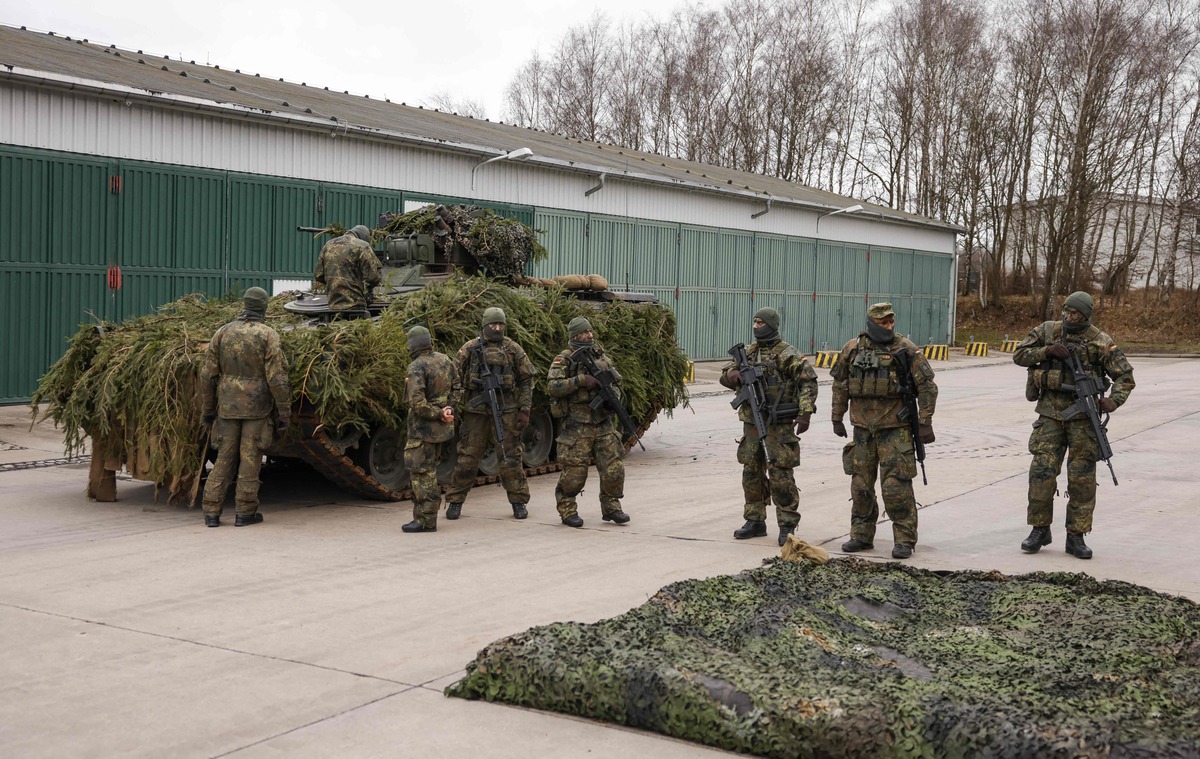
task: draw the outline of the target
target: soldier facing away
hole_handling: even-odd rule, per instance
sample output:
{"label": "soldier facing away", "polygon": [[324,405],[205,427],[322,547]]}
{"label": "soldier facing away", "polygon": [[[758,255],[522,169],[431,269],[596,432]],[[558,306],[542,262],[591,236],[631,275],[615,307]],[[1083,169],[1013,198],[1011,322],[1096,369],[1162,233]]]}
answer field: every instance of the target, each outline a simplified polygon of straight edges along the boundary
{"label": "soldier facing away", "polygon": [[851,477],[852,511],[850,539],[841,549],[852,553],[872,548],[879,512],[875,489],[877,478],[882,480],[881,487],[885,510],[893,525],[893,559],[910,558],[916,545],[918,519],[912,482],[917,470],[915,445],[909,423],[901,414],[905,406],[900,386],[910,378],[916,385],[920,442],[927,444],[935,441],[932,422],[938,391],[931,366],[919,348],[905,336],[894,332],[895,315],[890,303],[876,303],[868,309],[866,329],[844,345],[832,369],[833,387],[832,422],[835,435],[848,437],[843,418],[849,409],[854,439],[843,448],[843,469]]}
{"label": "soldier facing away", "polygon": [[564,525],[579,528],[585,523],[578,514],[576,499],[586,483],[589,463],[594,461],[600,480],[600,503],[603,520],[621,524],[629,523],[630,518],[621,508],[625,475],[622,457],[624,444],[617,428],[615,414],[605,406],[595,409],[590,406],[596,396],[600,381],[586,370],[575,357],[578,351],[590,351],[597,370],[611,373],[613,385],[619,385],[622,378],[595,340],[591,324],[584,316],[573,318],[568,325],[569,346],[555,357],[548,372],[548,392],[552,399],[552,413],[563,420],[557,440],[558,460],[563,467],[555,492],[558,512]]}
{"label": "soldier facing away", "polygon": [[329,310],[337,314],[365,314],[372,298],[373,288],[381,282],[382,272],[379,261],[369,243],[371,236],[370,230],[365,225],[357,225],[344,235],[329,240],[320,251],[314,275],[317,286],[324,288],[327,294]]}
{"label": "soldier facing away", "polygon": [[[737,460],[743,465],[744,525],[733,532],[736,539],[745,539],[766,535],[766,509],[771,500],[775,503],[779,533],[778,544],[785,545],[788,534],[793,534],[801,518],[798,509],[799,494],[793,471],[800,461],[799,435],[807,431],[815,405],[818,389],[815,370],[804,355],[779,337],[780,315],[774,308],[758,309],[753,318],[752,325],[755,341],[746,348],[747,360],[763,370],[766,385],[765,396],[766,450],[774,461],[768,462],[748,403],[739,407],[739,418],[743,423],[743,436],[738,443]],[[735,362],[723,366],[720,383],[735,390],[743,384],[741,374]]]}
{"label": "soldier facing away", "polygon": [[[481,336],[464,344],[457,353],[455,364],[460,386],[450,405],[458,411],[461,417],[456,465],[446,495],[448,503],[446,518],[452,521],[459,518],[463,504],[476,476],[479,463],[490,442],[494,443],[501,462],[500,476],[516,519],[526,519],[530,494],[523,467],[523,449],[521,434],[529,422],[532,403],[534,368],[523,348],[505,335],[507,317],[501,308],[493,307],[485,309],[481,322]],[[498,401],[504,440],[497,442],[494,419],[487,398],[483,391],[485,367],[488,373],[499,379]]]}
{"label": "soldier facing away", "polygon": [[406,371],[407,438],[404,453],[404,462],[410,474],[413,497],[413,520],[401,527],[405,533],[434,532],[437,528],[437,515],[441,505],[441,493],[436,471],[439,464],[442,445],[453,437],[455,416],[449,401],[458,388],[458,376],[452,361],[448,356],[433,350],[431,336],[424,326],[414,326],[408,332],[408,347],[413,358]]}
{"label": "soldier facing away", "polygon": [[219,527],[222,506],[233,472],[237,471],[235,526],[253,525],[264,521],[258,510],[259,475],[264,452],[287,427],[290,419],[290,391],[286,362],[276,330],[264,323],[268,297],[263,288],[251,287],[244,294],[244,311],[241,316],[218,329],[209,342],[200,374],[200,387],[203,421],[210,427],[212,442],[218,451],[217,460],[207,479],[203,495],[204,521],[208,527]]}
{"label": "soldier facing away", "polygon": [[1073,378],[1068,362],[1073,351],[1078,356],[1085,371],[1093,378],[1113,381],[1111,394],[1098,400],[1099,411],[1109,414],[1124,404],[1135,386],[1132,367],[1123,353],[1108,335],[1091,323],[1093,300],[1089,294],[1079,291],[1071,294],[1065,302],[1061,321],[1047,321],[1034,328],[1013,354],[1014,363],[1029,368],[1027,380],[1027,399],[1037,402],[1038,419],[1034,423],[1028,446],[1033,457],[1029,474],[1027,519],[1033,530],[1021,544],[1022,550],[1033,554],[1052,542],[1051,529],[1056,481],[1066,455],[1067,467],[1066,552],[1082,559],[1090,559],[1093,553],[1083,539],[1092,527],[1096,488],[1096,463],[1099,457],[1099,444],[1085,415],[1064,422],[1063,413],[1075,400],[1069,386]]}

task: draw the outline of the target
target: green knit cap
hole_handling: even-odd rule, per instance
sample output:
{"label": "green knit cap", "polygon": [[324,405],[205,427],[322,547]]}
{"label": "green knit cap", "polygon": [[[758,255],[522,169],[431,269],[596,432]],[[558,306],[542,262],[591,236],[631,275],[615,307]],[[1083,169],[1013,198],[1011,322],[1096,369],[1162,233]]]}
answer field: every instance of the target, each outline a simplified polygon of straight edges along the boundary
{"label": "green knit cap", "polygon": [[577,316],[568,323],[568,334],[570,338],[574,338],[583,332],[592,331],[592,327],[588,319],[582,316]]}
{"label": "green knit cap", "polygon": [[1076,291],[1069,295],[1064,303],[1064,308],[1070,308],[1083,314],[1085,318],[1090,320],[1092,315],[1094,302],[1091,295],[1082,291]]}
{"label": "green knit cap", "polygon": [[488,307],[483,313],[481,320],[481,326],[485,326],[489,324],[497,323],[506,324],[506,316],[504,310],[498,307]]}
{"label": "green knit cap", "polygon": [[762,307],[754,314],[754,318],[760,319],[766,324],[773,329],[778,330],[780,323],[780,315],[776,309],[769,307]]}
{"label": "green knit cap", "polygon": [[246,310],[258,313],[265,313],[268,302],[268,296],[265,290],[259,287],[251,287],[246,290],[243,297],[244,306]]}
{"label": "green knit cap", "polygon": [[424,348],[431,347],[432,343],[431,336],[429,330],[423,326],[418,325],[409,329],[407,333],[407,343],[410,351]]}

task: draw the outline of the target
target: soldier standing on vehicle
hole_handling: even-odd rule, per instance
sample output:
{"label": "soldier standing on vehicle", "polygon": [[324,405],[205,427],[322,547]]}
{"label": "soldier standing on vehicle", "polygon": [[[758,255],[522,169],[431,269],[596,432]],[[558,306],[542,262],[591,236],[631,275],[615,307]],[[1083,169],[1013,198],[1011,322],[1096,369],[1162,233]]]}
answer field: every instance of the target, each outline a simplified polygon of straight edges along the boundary
{"label": "soldier standing on vehicle", "polygon": [[1093,553],[1083,536],[1091,531],[1096,494],[1096,463],[1099,456],[1098,442],[1088,420],[1083,415],[1065,422],[1063,413],[1075,400],[1071,385],[1073,378],[1069,363],[1072,351],[1078,356],[1086,373],[1106,385],[1109,377],[1113,382],[1111,394],[1098,400],[1099,411],[1108,415],[1124,404],[1135,386],[1132,367],[1123,353],[1108,335],[1091,323],[1093,300],[1088,293],[1077,291],[1065,299],[1061,321],[1047,321],[1034,328],[1014,352],[1013,359],[1016,364],[1029,368],[1026,390],[1027,399],[1037,402],[1038,419],[1034,423],[1028,446],[1033,457],[1029,474],[1027,519],[1033,530],[1021,544],[1022,550],[1033,554],[1052,542],[1050,526],[1053,519],[1053,499],[1057,489],[1056,479],[1067,456],[1066,552],[1080,559],[1090,559]]}
{"label": "soldier standing on vehicle", "polygon": [[595,341],[591,323],[580,315],[568,324],[569,346],[555,357],[548,372],[548,393],[551,398],[551,413],[563,421],[557,441],[558,460],[563,468],[555,491],[558,511],[563,525],[580,528],[584,523],[577,510],[576,498],[586,483],[589,463],[594,461],[600,480],[600,503],[603,520],[625,525],[631,519],[621,508],[625,476],[622,456],[624,445],[614,412],[602,404],[598,409],[591,407],[601,382],[575,359],[578,351],[589,351],[597,371],[611,373],[613,385],[620,386],[621,376]]}
{"label": "soldier standing on vehicle", "polygon": [[[505,335],[506,315],[500,307],[490,307],[483,312],[480,337],[467,342],[458,351],[455,361],[460,387],[451,404],[461,415],[456,465],[446,495],[448,503],[446,518],[452,521],[459,518],[464,501],[477,475],[479,463],[490,442],[494,445],[500,460],[500,476],[516,519],[526,519],[530,494],[523,467],[523,449],[521,434],[529,423],[532,403],[534,369],[523,348]],[[496,409],[491,409],[485,390],[490,375],[498,384]],[[497,440],[497,426],[503,434],[503,441]]]}
{"label": "soldier standing on vehicle", "polygon": [[413,359],[406,371],[407,439],[404,454],[405,465],[410,474],[413,497],[413,520],[401,527],[407,533],[432,532],[437,530],[437,515],[441,505],[441,494],[437,473],[442,445],[454,436],[455,415],[449,401],[458,388],[458,376],[452,361],[448,356],[433,350],[431,336],[424,326],[414,326],[408,332],[408,347]]}
{"label": "soldier standing on vehicle", "polygon": [[[743,464],[744,526],[734,531],[734,538],[745,539],[766,535],[766,507],[774,500],[779,530],[778,544],[785,545],[788,534],[793,534],[801,518],[798,509],[799,494],[793,471],[800,461],[799,436],[808,430],[818,391],[816,374],[808,358],[779,337],[780,315],[774,308],[760,308],[753,317],[752,325],[755,341],[744,350],[749,363],[760,368],[766,386],[763,392],[766,438],[761,442],[748,402],[739,407],[739,417],[744,423],[744,434],[739,442],[737,460]],[[738,391],[744,380],[735,361],[723,366],[720,383]]]}
{"label": "soldier standing on vehicle", "polygon": [[314,275],[316,285],[326,291],[329,310],[336,315],[365,315],[373,294],[373,288],[381,282],[382,276],[380,263],[370,244],[371,232],[365,225],[357,225],[344,235],[329,240],[320,252]]}
{"label": "soldier standing on vehicle", "polygon": [[258,510],[259,475],[264,452],[288,427],[290,416],[290,390],[287,365],[277,332],[265,323],[268,296],[262,288],[252,286],[244,294],[244,311],[241,316],[218,329],[209,342],[200,374],[200,391],[203,421],[210,427],[212,444],[219,450],[217,460],[207,479],[203,495],[203,508],[206,526],[219,527],[222,506],[233,472],[237,471],[235,526],[253,525],[264,521]]}
{"label": "soldier standing on vehicle", "polygon": [[910,558],[917,542],[918,519],[912,481],[917,472],[915,445],[901,389],[905,383],[915,382],[920,442],[927,445],[936,439],[931,425],[938,393],[933,370],[919,348],[905,336],[894,332],[895,318],[891,303],[878,303],[870,306],[865,330],[844,345],[832,369],[833,387],[832,424],[836,436],[848,437],[843,418],[848,408],[854,432],[852,441],[843,448],[843,469],[851,477],[852,513],[850,538],[841,549],[852,553],[872,548],[879,511],[874,485],[880,478],[884,506],[893,528],[893,559]]}

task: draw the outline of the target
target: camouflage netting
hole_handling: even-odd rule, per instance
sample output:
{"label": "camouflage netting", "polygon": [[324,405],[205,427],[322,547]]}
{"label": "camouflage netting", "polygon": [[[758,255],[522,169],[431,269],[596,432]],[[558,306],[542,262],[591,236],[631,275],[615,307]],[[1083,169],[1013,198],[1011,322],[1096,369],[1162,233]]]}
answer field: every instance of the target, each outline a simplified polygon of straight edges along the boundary
{"label": "camouflage netting", "polygon": [[468,205],[428,205],[405,214],[385,213],[378,218],[377,228],[387,234],[400,235],[419,233],[431,235],[440,248],[446,249],[449,242],[460,243],[485,271],[494,277],[519,277],[525,274],[528,262],[546,259],[548,254],[537,238],[537,232],[521,222],[501,216],[490,210]]}
{"label": "camouflage netting", "polygon": [[447,695],[524,705],[633,726],[718,747],[765,756],[1196,756],[1200,738],[1200,606],[1122,582],[1100,582],[1079,573],[1040,573],[1011,577],[992,572],[931,572],[896,564],[840,558],[822,566],[774,560],[739,575],[675,583],[626,614],[594,624],[553,623],[497,642],[485,648]]}
{"label": "camouflage netting", "polygon": [[[433,285],[395,301],[378,320],[341,321],[315,328],[293,329],[305,319],[282,310],[290,295],[271,299],[267,322],[279,330],[290,370],[294,406],[311,405],[325,425],[334,428],[404,428],[404,373],[409,360],[405,330],[419,323],[430,328],[437,349],[452,355],[463,342],[478,335],[482,310],[493,305],[506,309],[509,336],[524,346],[538,371],[535,388],[544,396],[545,374],[553,357],[567,343],[566,324],[576,315],[587,314],[625,379],[626,398],[634,419],[646,419],[659,407],[669,410],[686,403],[686,357],[674,342],[675,316],[665,308],[614,303],[600,307],[568,297],[560,287],[513,288],[480,276]],[[162,307],[157,314],[105,326],[103,336],[92,324],[81,327],[64,356],[40,379],[32,404],[49,403],[46,412],[64,432],[68,456],[82,452],[86,436],[93,440],[96,453],[130,468],[139,478],[165,484],[173,499],[185,494],[200,463],[202,428],[195,389],[204,349],[215,330],[241,313],[240,301],[207,301],[195,295]]]}

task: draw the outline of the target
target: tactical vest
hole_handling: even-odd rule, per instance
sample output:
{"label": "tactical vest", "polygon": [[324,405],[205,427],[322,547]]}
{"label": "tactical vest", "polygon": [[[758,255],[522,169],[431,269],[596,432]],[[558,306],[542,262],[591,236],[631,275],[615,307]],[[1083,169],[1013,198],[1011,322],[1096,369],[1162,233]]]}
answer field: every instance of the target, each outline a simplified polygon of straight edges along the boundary
{"label": "tactical vest", "polygon": [[754,351],[749,351],[747,357],[752,364],[757,363],[762,367],[766,386],[766,417],[769,422],[789,422],[799,414],[799,388],[795,377],[784,375],[779,366],[780,357],[784,350],[790,346],[781,340],[766,348],[755,343]]}
{"label": "tactical vest", "polygon": [[850,398],[872,398],[897,399],[901,397],[898,369],[903,354],[897,355],[877,345],[865,337],[860,337],[858,344],[852,351],[849,358],[848,390]]}
{"label": "tactical vest", "polygon": [[[1029,369],[1026,393],[1027,398],[1032,401],[1038,400],[1042,392],[1071,392],[1063,390],[1061,386],[1072,384],[1073,376],[1070,361],[1052,358],[1048,358]],[[1091,325],[1075,341],[1068,338],[1068,342],[1076,343],[1077,350],[1082,350],[1081,360],[1084,370],[1089,377],[1101,379],[1106,390],[1109,382],[1102,365],[1102,356],[1093,341],[1100,331],[1095,325]],[[1063,329],[1060,321],[1047,337],[1047,346],[1062,339]]]}
{"label": "tactical vest", "polygon": [[[483,346],[483,358],[492,373],[499,377],[500,387],[507,392],[513,391],[516,386],[516,380],[514,368],[514,358],[503,340],[498,342],[490,342],[480,339]],[[470,350],[471,364],[469,379],[470,386],[474,389],[479,389],[482,385],[482,369],[476,349]]]}

